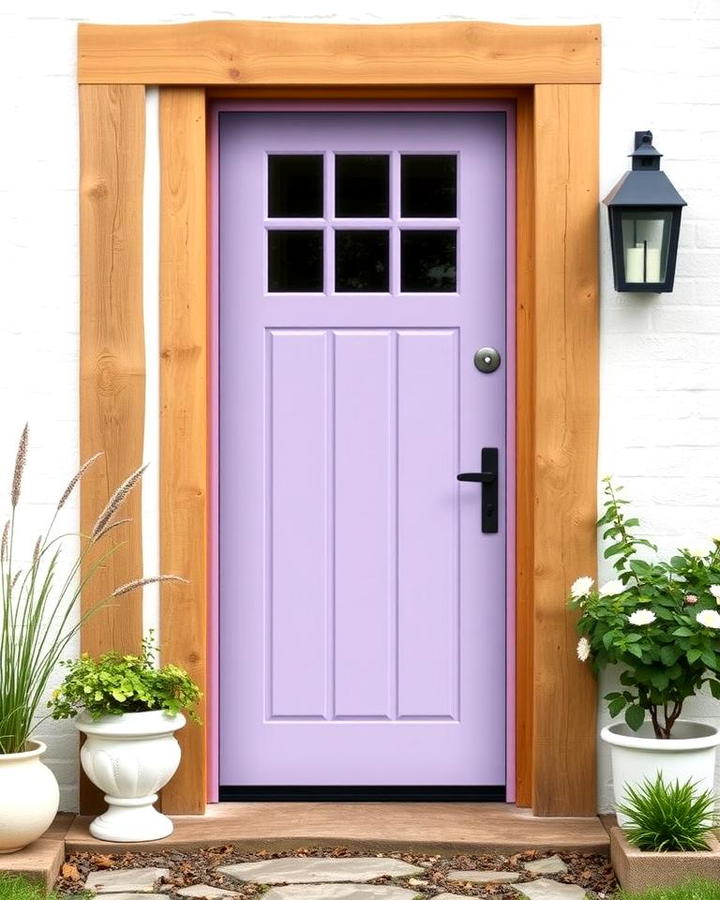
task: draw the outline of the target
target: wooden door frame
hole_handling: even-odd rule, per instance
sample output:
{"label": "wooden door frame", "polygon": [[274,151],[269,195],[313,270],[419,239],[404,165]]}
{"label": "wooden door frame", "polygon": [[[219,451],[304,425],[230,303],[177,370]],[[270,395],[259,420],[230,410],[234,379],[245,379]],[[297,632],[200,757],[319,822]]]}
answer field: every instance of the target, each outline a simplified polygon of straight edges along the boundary
{"label": "wooden door frame", "polygon": [[[516,773],[517,803],[541,815],[591,815],[595,813],[596,684],[575,656],[574,616],[565,608],[566,587],[579,574],[596,574],[596,470],[598,407],[598,124],[601,28],[595,25],[572,27],[517,26],[464,22],[399,25],[314,25],[262,22],[220,21],[161,26],[79,26],[81,275],[80,438],[82,457],[104,448],[106,464],[82,485],[81,528],[86,531],[114,483],[140,463],[143,444],[145,355],[142,315],[142,188],[145,86],[160,85],[161,161],[160,310],[160,525],[161,571],[184,573],[190,584],[166,586],[161,598],[161,650],[163,658],[184,666],[207,690],[209,565],[209,330],[207,102],[218,97],[304,99],[513,99],[517,118],[517,226]],[[201,725],[182,731],[183,763],[161,799],[166,813],[203,813],[206,801],[207,739]],[[143,624],[138,596],[87,621],[81,637],[84,651],[138,649]],[[112,584],[141,573],[140,497],[133,498],[135,529],[82,600],[87,608]],[[91,796],[83,791],[83,807],[91,808]]]}

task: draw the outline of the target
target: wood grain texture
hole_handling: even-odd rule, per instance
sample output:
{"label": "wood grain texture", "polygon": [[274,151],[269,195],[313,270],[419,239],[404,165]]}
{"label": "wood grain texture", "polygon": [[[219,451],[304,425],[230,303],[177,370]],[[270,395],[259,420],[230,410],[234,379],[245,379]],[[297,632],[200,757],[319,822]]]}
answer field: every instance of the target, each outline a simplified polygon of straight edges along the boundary
{"label": "wood grain texture", "polygon": [[[494,853],[508,854],[533,848],[539,851],[576,851],[609,855],[609,836],[596,816],[579,818],[539,818],[510,804],[498,803],[342,803],[324,802],[320,803],[220,803],[209,806],[204,817],[174,817],[175,830],[171,835],[152,844],[153,850],[174,850],[234,843],[243,849],[259,849],[274,853],[310,846],[349,847],[355,850],[375,852],[403,851],[443,855]],[[88,832],[89,818],[77,817],[65,838],[68,852],[80,851],[120,853],[139,845],[106,843],[94,838]]]}
{"label": "wood grain texture", "polygon": [[[145,355],[142,298],[142,199],[145,131],[145,87],[129,85],[80,86],[80,242],[81,246],[80,351],[80,453],[83,461],[100,450],[105,455],[92,466],[81,483],[81,532],[87,535],[115,488],[142,462],[145,394]],[[130,517],[133,523],[114,530],[102,543],[100,549],[113,551],[82,592],[82,611],[87,612],[118,586],[142,575],[141,514],[141,493],[135,488],[122,509],[121,518]],[[86,622],[81,633],[81,649],[93,655],[107,651],[138,652],[142,634],[142,594],[136,591],[111,602]],[[84,779],[81,788],[81,806],[85,812],[102,807],[99,793]],[[85,578],[98,557],[97,553],[84,565],[81,577]]]}
{"label": "wood grain texture", "polygon": [[[160,95],[161,197],[160,318],[160,555],[162,572],[184,575],[188,584],[167,584],[161,595],[161,658],[187,669],[204,691],[206,684],[207,642],[208,362],[208,325],[206,251],[206,134],[204,90],[199,88],[164,88]],[[183,753],[180,769],[162,794],[162,808],[167,813],[199,814],[205,812],[206,762],[204,727],[190,724],[178,734]],[[205,719],[204,703],[198,714]]]}
{"label": "wood grain texture", "polygon": [[352,84],[484,84],[597,83],[600,79],[600,30],[598,26],[523,26],[474,22],[452,22],[386,25],[301,24],[254,21],[213,21],[169,25],[139,26],[80,25],[78,35],[78,82],[206,85],[273,84],[331,85]]}
{"label": "wood grain texture", "polygon": [[321,85],[317,86],[283,85],[232,85],[228,86],[209,86],[205,93],[209,100],[338,100],[342,101],[361,100],[433,100],[514,99],[528,90],[525,86],[512,85],[485,87],[474,85],[446,85],[424,86],[421,91],[414,85],[397,86],[377,85]]}
{"label": "wood grain texture", "polygon": [[534,609],[534,663],[533,808],[536,815],[588,815],[596,812],[595,760],[597,687],[588,667],[576,660],[575,616],[565,606],[570,583],[580,575],[596,575],[596,529],[598,394],[598,87],[590,85],[539,85],[535,91],[535,308],[533,317],[535,338]]}
{"label": "wood grain texture", "polygon": [[528,91],[520,94],[516,102],[516,192],[516,411],[516,639],[515,648],[516,670],[516,712],[515,716],[516,802],[519,807],[532,806],[533,742],[533,689],[534,573],[533,558],[534,536],[534,401],[534,260],[535,256],[534,237],[534,127],[532,93]]}

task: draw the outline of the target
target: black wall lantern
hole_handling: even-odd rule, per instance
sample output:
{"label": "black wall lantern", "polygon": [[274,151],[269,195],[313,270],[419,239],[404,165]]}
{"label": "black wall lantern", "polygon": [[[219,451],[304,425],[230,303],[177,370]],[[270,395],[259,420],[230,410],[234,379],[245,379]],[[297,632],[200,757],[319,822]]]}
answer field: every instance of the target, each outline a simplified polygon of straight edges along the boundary
{"label": "black wall lantern", "polygon": [[604,201],[608,208],[615,289],[620,292],[669,292],[673,289],[682,206],[687,205],[660,167],[660,154],[652,145],[652,132],[635,132],[635,150],[632,156],[632,169],[623,176]]}

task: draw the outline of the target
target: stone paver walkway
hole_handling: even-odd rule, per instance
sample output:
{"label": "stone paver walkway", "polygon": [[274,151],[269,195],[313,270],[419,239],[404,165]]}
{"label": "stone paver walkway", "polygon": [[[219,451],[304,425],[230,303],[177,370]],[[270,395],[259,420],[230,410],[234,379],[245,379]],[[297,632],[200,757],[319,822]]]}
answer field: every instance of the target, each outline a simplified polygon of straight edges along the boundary
{"label": "stone paver walkway", "polygon": [[[199,859],[189,864],[187,856],[172,854],[164,869],[165,856],[144,857],[156,865],[140,868],[106,868],[113,858],[104,857],[102,870],[93,871],[79,859],[70,866],[78,878],[77,865],[82,867],[85,889],[98,894],[98,900],[172,900],[173,896],[190,900],[240,900],[257,897],[257,891],[264,889],[263,900],[415,900],[419,895],[425,900],[455,900],[468,894],[486,896],[488,892],[497,894],[500,900],[582,900],[586,899],[586,887],[565,883],[571,872],[578,871],[576,858],[569,857],[569,865],[558,855],[536,858],[531,851],[512,857],[454,857],[455,870],[440,856],[405,855],[404,859],[397,858],[400,854],[369,856],[303,855],[256,859],[252,862],[218,865],[222,858],[209,859],[205,865],[198,865]],[[612,893],[613,882],[604,863],[595,861],[596,871],[602,874]],[[590,876],[584,868],[579,880],[587,886]],[[583,866],[593,865],[586,856],[582,862]],[[366,883],[381,879],[381,884]],[[559,875],[562,881],[548,876]],[[84,883],[78,880],[78,890]]]}
{"label": "stone paver walkway", "polygon": [[293,885],[273,888],[267,893],[263,895],[263,900],[413,900],[417,895],[416,891],[394,886],[378,885],[336,884],[319,884],[315,885]]}
{"label": "stone paver walkway", "polygon": [[515,872],[488,870],[453,870],[448,873],[447,878],[450,881],[465,882],[477,884],[502,883],[509,883],[518,881],[520,877],[519,873]]}
{"label": "stone paver walkway", "polygon": [[584,900],[587,891],[576,885],[570,885],[543,878],[521,884],[513,885],[513,890],[520,892],[531,900]]}
{"label": "stone paver walkway", "polygon": [[568,867],[558,855],[548,857],[523,863],[523,868],[532,874],[538,875],[553,874],[564,874],[568,872]]}
{"label": "stone paver walkway", "polygon": [[222,900],[222,898],[230,898],[239,896],[238,892],[219,888],[210,885],[202,884],[198,884],[179,889],[175,892],[184,897],[200,898],[198,900]]}
{"label": "stone paver walkway", "polygon": [[122,893],[143,894],[150,894],[154,892],[157,883],[168,874],[170,869],[151,867],[148,868],[103,870],[90,873],[85,883],[85,888],[96,893],[117,895]]}
{"label": "stone paver walkway", "polygon": [[355,858],[284,858],[265,861],[222,866],[218,867],[217,871],[239,881],[266,884],[305,884],[327,882],[365,882],[381,877],[401,877],[424,873],[424,869],[390,858],[365,857]]}
{"label": "stone paver walkway", "polygon": [[167,894],[130,892],[108,892],[102,896],[107,896],[108,900],[167,900]]}

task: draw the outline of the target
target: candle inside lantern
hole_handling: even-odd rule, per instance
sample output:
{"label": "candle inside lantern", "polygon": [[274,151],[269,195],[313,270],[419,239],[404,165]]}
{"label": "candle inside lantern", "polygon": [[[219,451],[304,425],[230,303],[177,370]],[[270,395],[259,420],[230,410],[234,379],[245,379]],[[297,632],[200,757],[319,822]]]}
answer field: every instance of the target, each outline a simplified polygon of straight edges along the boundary
{"label": "candle inside lantern", "polygon": [[631,282],[638,283],[644,281],[644,247],[635,247],[626,249],[626,282]]}
{"label": "candle inside lantern", "polygon": [[645,281],[658,284],[661,280],[660,263],[660,250],[656,248],[647,247],[646,251],[645,276]]}

